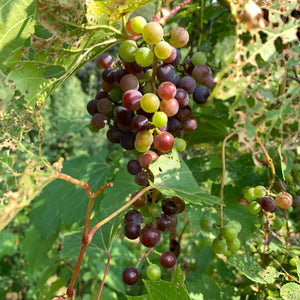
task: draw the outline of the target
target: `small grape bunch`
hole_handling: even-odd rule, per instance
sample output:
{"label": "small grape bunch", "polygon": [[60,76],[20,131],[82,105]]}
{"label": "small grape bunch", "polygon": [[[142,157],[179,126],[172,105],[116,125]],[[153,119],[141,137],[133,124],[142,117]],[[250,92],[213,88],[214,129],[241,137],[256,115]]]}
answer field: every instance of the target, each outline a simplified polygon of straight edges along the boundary
{"label": "small grape bunch", "polygon": [[[144,246],[150,248],[156,247],[161,242],[161,233],[170,231],[172,227],[175,228],[178,220],[176,215],[182,213],[185,209],[185,202],[180,198],[175,196],[169,197],[164,197],[160,194],[157,195],[157,202],[148,201],[148,194],[141,194],[132,205],[132,209],[128,210],[124,217],[124,235],[131,240],[139,238],[140,243]],[[174,251],[171,249],[160,254],[159,261],[161,267],[167,268],[171,268],[176,264],[179,253],[178,246]],[[139,273],[136,267],[128,267],[123,272],[122,277],[124,284],[131,285],[137,282],[139,277]],[[150,264],[145,273],[150,280],[156,280],[160,278],[161,270],[159,266],[155,264]],[[138,190],[131,195],[131,199],[135,198],[139,192]]]}

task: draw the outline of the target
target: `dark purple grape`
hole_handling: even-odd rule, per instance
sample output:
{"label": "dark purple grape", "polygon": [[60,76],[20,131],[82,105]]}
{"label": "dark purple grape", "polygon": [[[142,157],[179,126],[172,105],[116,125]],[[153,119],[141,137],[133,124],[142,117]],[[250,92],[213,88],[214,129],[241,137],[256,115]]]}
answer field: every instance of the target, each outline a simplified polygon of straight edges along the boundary
{"label": "dark purple grape", "polygon": [[133,210],[130,210],[125,214],[124,219],[125,224],[133,223],[139,225],[142,223],[142,216],[140,212],[136,210],[132,209]]}
{"label": "dark purple grape", "polygon": [[138,172],[135,176],[135,181],[138,185],[143,186],[144,186],[148,185],[149,181],[149,174],[147,172],[142,171]]}
{"label": "dark purple grape", "polygon": [[201,83],[205,86],[210,89],[214,88],[216,84],[216,82],[214,80],[214,76],[210,74],[210,75]]}
{"label": "dark purple grape", "polygon": [[140,171],[141,171],[141,166],[140,166],[138,161],[136,160],[130,160],[127,164],[127,169],[130,174],[135,175]]}
{"label": "dark purple grape", "polygon": [[203,104],[207,102],[209,95],[210,97],[210,92],[208,88],[205,86],[199,86],[194,90],[193,94],[193,98],[195,102],[199,104]]}
{"label": "dark purple grape", "polygon": [[164,251],[160,257],[159,261],[160,261],[161,266],[166,268],[170,268],[174,266],[176,262],[176,257],[172,252],[168,251]]}
{"label": "dark purple grape", "polygon": [[192,111],[191,107],[187,105],[187,106],[184,107],[179,109],[179,110],[176,115],[176,116],[179,120],[183,121],[187,119],[192,115]]}
{"label": "dark purple grape", "polygon": [[180,64],[181,58],[181,53],[179,49],[177,47],[176,50],[176,55],[175,59],[171,62],[169,63],[175,67],[178,66],[179,62]]}
{"label": "dark purple grape", "polygon": [[178,74],[176,72],[175,75],[173,79],[170,81],[176,86],[177,86],[180,80],[180,78]]}
{"label": "dark purple grape", "polygon": [[264,196],[266,197],[261,198],[260,203],[262,209],[266,211],[271,212],[275,210],[276,206],[275,200],[271,197],[269,196]]}
{"label": "dark purple grape", "polygon": [[192,94],[196,88],[197,85],[195,80],[190,76],[185,76],[181,78],[177,85],[177,88],[181,88],[185,90],[188,94]]}
{"label": "dark purple grape", "polygon": [[197,124],[197,119],[195,117],[191,116],[191,117],[183,121],[181,125],[183,130],[187,132],[193,131],[197,128],[198,122]]}
{"label": "dark purple grape", "polygon": [[127,267],[122,273],[122,279],[124,283],[128,285],[132,285],[136,283],[138,281],[139,275],[138,270],[134,267]]}
{"label": "dark purple grape", "polygon": [[140,240],[143,245],[150,248],[153,247],[154,247],[158,244],[160,240],[160,236],[161,236],[159,231],[156,227],[152,225],[148,225],[141,230],[140,236]]}
{"label": "dark purple grape", "polygon": [[176,214],[178,214],[184,211],[185,209],[185,204],[184,200],[183,200],[180,198],[176,196],[171,196],[173,197],[167,197],[166,200],[168,200],[172,201],[177,205],[177,209]]}
{"label": "dark purple grape", "polygon": [[189,101],[189,96],[187,92],[183,89],[179,88],[177,88],[176,94],[174,98],[176,99],[179,105],[179,108],[183,108],[183,107],[187,106],[187,105]]}
{"label": "dark purple grape", "polygon": [[126,75],[130,73],[124,69],[117,69],[116,71],[115,69],[114,76],[114,80],[116,83],[120,83],[121,78]]}
{"label": "dark purple grape", "polygon": [[123,133],[119,128],[115,127],[111,127],[107,132],[106,135],[108,140],[112,143],[120,143],[120,139]]}
{"label": "dark purple grape", "polygon": [[124,229],[124,233],[127,238],[133,240],[139,237],[140,236],[141,228],[139,224],[131,223],[129,223],[125,225]]}
{"label": "dark purple grape", "polygon": [[135,90],[128,90],[123,94],[122,98],[122,102],[125,107],[129,110],[134,111],[138,110],[141,108],[140,103],[141,97],[142,99],[142,95],[139,91]]}
{"label": "dark purple grape", "polygon": [[147,130],[148,128],[148,123],[149,121],[147,117],[143,115],[139,114],[137,114],[132,120],[132,125],[133,129],[135,132]]}
{"label": "dark purple grape", "polygon": [[120,140],[120,144],[122,147],[123,148],[127,150],[133,150],[134,148],[135,134],[131,132],[125,132],[121,135]]}
{"label": "dark purple grape", "polygon": [[176,214],[177,210],[177,206],[176,203],[171,200],[168,200],[163,202],[162,207],[163,212],[167,215],[172,215]]}
{"label": "dark purple grape", "polygon": [[102,99],[98,101],[97,106],[98,111],[103,114],[107,115],[107,114],[111,113],[114,107],[114,105],[111,100],[106,98],[102,98]]}
{"label": "dark purple grape", "polygon": [[99,59],[99,63],[100,67],[104,69],[108,69],[112,67],[113,67],[114,63],[114,60],[112,56],[108,54],[102,54]]}
{"label": "dark purple grape", "polygon": [[123,131],[131,131],[132,129],[132,121],[135,115],[134,112],[129,110],[122,106],[119,106],[116,111],[116,117],[115,117],[119,128]]}
{"label": "dark purple grape", "polygon": [[98,113],[98,111],[97,107],[98,101],[94,99],[92,100],[90,100],[87,104],[87,110],[90,115],[94,115],[94,114]]}
{"label": "dark purple grape", "polygon": [[196,81],[197,82],[203,83],[208,77],[210,75],[210,71],[208,67],[205,65],[198,65],[193,69],[192,76]]}
{"label": "dark purple grape", "polygon": [[180,120],[176,117],[169,117],[168,120],[167,127],[167,131],[171,132],[172,133],[179,131],[181,128],[181,124]]}
{"label": "dark purple grape", "polygon": [[164,214],[160,216],[156,219],[156,227],[159,231],[166,232],[170,230],[172,226],[172,219],[167,215]]}
{"label": "dark purple grape", "polygon": [[102,74],[102,78],[105,82],[109,83],[113,83],[114,81],[114,70],[110,69],[105,69]]}
{"label": "dark purple grape", "polygon": [[134,61],[135,62],[125,62],[124,65],[125,69],[130,73],[135,74],[139,73],[143,71],[143,67],[142,67],[139,65]]}
{"label": "dark purple grape", "polygon": [[110,96],[109,93],[108,93],[105,91],[100,91],[96,94],[95,98],[96,100],[100,100],[104,98],[108,98],[109,100]]}
{"label": "dark purple grape", "polygon": [[107,123],[107,117],[104,115],[100,113],[97,113],[93,115],[91,122],[92,126],[97,129],[101,129],[105,127]]}
{"label": "dark purple grape", "polygon": [[163,82],[168,81],[173,82],[176,76],[176,72],[174,67],[170,64],[162,64],[164,65],[160,65],[157,70],[157,77],[158,81]]}

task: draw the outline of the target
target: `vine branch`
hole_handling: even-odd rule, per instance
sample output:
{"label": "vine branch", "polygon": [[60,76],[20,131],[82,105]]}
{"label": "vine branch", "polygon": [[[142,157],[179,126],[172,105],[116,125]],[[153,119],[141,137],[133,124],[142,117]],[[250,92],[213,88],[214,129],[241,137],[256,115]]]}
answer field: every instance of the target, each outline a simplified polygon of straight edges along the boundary
{"label": "vine branch", "polygon": [[100,299],[104,284],[107,274],[110,262],[110,252],[108,252],[107,255],[107,262],[105,270],[101,284],[98,295],[97,300],[99,300]]}

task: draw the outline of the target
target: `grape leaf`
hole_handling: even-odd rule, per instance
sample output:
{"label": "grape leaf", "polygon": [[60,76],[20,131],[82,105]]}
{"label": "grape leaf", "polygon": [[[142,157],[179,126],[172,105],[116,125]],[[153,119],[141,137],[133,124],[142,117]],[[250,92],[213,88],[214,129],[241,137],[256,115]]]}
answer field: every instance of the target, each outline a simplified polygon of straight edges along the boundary
{"label": "grape leaf", "polygon": [[179,156],[178,152],[174,150],[171,154],[166,154],[159,157],[157,161],[156,161],[150,165],[150,169],[154,176],[154,182],[149,183],[163,194],[167,196],[177,196],[193,204],[208,204],[206,205],[224,204],[220,198],[203,192],[194,178],[190,170],[185,163]]}
{"label": "grape leaf", "polygon": [[300,299],[300,285],[296,283],[292,282],[286,284],[281,287],[280,292],[281,297],[285,300],[291,300]]}
{"label": "grape leaf", "polygon": [[228,259],[228,264],[233,266],[239,270],[240,272],[251,280],[258,283],[264,284],[273,283],[280,274],[274,267],[270,266],[269,266],[265,269],[262,268],[253,257],[240,254],[236,254]]}
{"label": "grape leaf", "polygon": [[172,282],[168,282],[160,280],[158,281],[152,281],[144,280],[145,285],[147,290],[149,294],[142,296],[127,296],[127,300],[143,300],[141,299],[148,300],[158,300],[156,299],[164,300],[168,300],[172,299],[177,300],[186,300],[191,299],[188,294],[187,290],[184,284],[184,275],[180,268],[181,267],[177,267]]}

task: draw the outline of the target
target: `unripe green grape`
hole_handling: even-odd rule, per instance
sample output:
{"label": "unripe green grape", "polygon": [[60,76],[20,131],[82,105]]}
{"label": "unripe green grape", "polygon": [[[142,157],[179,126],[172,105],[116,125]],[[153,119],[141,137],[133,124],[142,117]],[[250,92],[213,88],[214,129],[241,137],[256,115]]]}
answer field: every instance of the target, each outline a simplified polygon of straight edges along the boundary
{"label": "unripe green grape", "polygon": [[185,150],[186,146],[187,145],[185,140],[181,138],[174,138],[174,142],[175,148],[176,150],[181,152]]}
{"label": "unripe green grape", "polygon": [[135,60],[135,55],[138,49],[138,48],[135,41],[131,40],[126,40],[122,42],[119,47],[119,54],[120,58],[126,62],[134,62]]}
{"label": "unripe green grape", "polygon": [[160,105],[160,101],[158,97],[155,94],[151,93],[147,93],[143,95],[141,99],[141,107],[145,112],[149,113],[153,113],[157,111]]}
{"label": "unripe green grape", "polygon": [[148,212],[150,216],[157,217],[161,215],[161,205],[157,203],[155,204],[150,204],[148,207]]}
{"label": "unripe green grape", "polygon": [[253,201],[248,205],[248,209],[249,213],[253,214],[257,214],[261,209],[261,208],[260,204],[255,201]]}
{"label": "unripe green grape", "polygon": [[159,112],[155,112],[153,116],[152,121],[154,125],[154,126],[158,127],[162,127],[166,125],[168,121],[168,117],[164,112],[158,111]]}
{"label": "unripe green grape", "polygon": [[154,52],[156,56],[160,59],[165,59],[169,58],[172,53],[172,48],[170,44],[164,41],[159,41],[154,47]]}
{"label": "unripe green grape", "polygon": [[138,152],[143,153],[149,150],[150,148],[150,146],[146,147],[141,147],[135,142],[134,141],[134,146],[135,148]]}
{"label": "unripe green grape", "polygon": [[240,247],[241,244],[239,239],[236,236],[235,238],[231,240],[227,240],[226,242],[228,247],[231,251],[237,251]]}
{"label": "unripe green grape", "polygon": [[238,232],[237,228],[231,225],[225,225],[222,229],[222,236],[227,240],[232,240],[237,237],[238,233]]}
{"label": "unripe green grape", "polygon": [[241,222],[239,222],[236,220],[230,220],[227,224],[227,225],[232,226],[234,226],[239,234],[239,231],[240,233],[242,227],[240,223]]}
{"label": "unripe green grape", "polygon": [[225,239],[221,239],[221,240],[217,238],[216,237],[213,241],[212,245],[212,249],[215,253],[220,254],[224,254],[228,249],[228,247]]}
{"label": "unripe green grape", "polygon": [[161,269],[158,265],[154,264],[150,264],[152,265],[149,265],[146,271],[146,274],[149,279],[153,281],[158,280],[160,278],[161,274]]}
{"label": "unripe green grape", "polygon": [[163,36],[163,29],[161,25],[159,23],[155,22],[149,22],[144,26],[142,34],[143,38],[145,41],[147,43],[151,45],[157,44],[158,42],[162,40]]}
{"label": "unripe green grape", "polygon": [[142,33],[144,27],[147,23],[147,21],[141,16],[136,16],[138,17],[134,17],[131,21],[131,28],[132,28],[134,32],[138,33]]}
{"label": "unripe green grape", "polygon": [[294,257],[289,260],[289,264],[294,267],[296,266],[297,262],[297,261],[296,257]]}
{"label": "unripe green grape", "polygon": [[267,192],[268,191],[264,188],[266,187],[260,186],[256,186],[253,191],[255,197],[257,198],[261,198],[265,196],[266,196]]}
{"label": "unripe green grape", "polygon": [[206,55],[202,52],[195,52],[192,56],[192,62],[194,66],[201,65],[205,65],[207,61]]}
{"label": "unripe green grape", "polygon": [[154,69],[148,69],[144,74],[144,76],[146,80],[150,80],[152,78],[153,70]]}
{"label": "unripe green grape", "polygon": [[256,199],[256,196],[254,194],[254,188],[247,188],[246,190],[245,188],[244,195],[245,199],[249,201],[252,201]]}
{"label": "unripe green grape", "polygon": [[280,230],[283,224],[283,223],[282,219],[277,217],[278,218],[273,219],[272,222],[273,228],[276,230]]}
{"label": "unripe green grape", "polygon": [[153,93],[153,90],[151,82],[147,82],[143,87],[143,93],[145,94],[149,93]]}
{"label": "unripe green grape", "polygon": [[215,222],[215,220],[208,215],[204,215],[200,220],[200,226],[202,230],[206,232],[210,232],[214,230],[214,226],[213,226]]}
{"label": "unripe green grape", "polygon": [[140,47],[136,52],[135,56],[135,60],[137,64],[143,67],[147,67],[151,65],[153,61],[154,55],[152,51],[149,48],[145,47]]}

